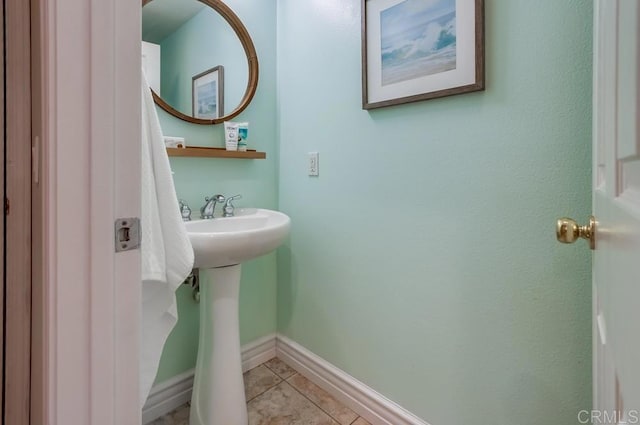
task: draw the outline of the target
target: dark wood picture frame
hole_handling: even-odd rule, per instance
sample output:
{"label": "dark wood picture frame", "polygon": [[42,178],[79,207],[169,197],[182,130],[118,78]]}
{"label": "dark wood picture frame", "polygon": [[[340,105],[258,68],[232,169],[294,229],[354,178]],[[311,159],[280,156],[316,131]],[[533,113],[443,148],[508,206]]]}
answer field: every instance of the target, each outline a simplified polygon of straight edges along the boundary
{"label": "dark wood picture frame", "polygon": [[[484,0],[468,0],[471,9],[473,7],[475,29],[472,33],[476,36],[473,47],[475,68],[475,76],[474,81],[461,85],[446,87],[440,89],[381,99],[371,99],[370,90],[373,86],[370,82],[369,55],[372,54],[368,51],[370,47],[367,38],[368,30],[367,13],[368,5],[381,0],[361,0],[362,54],[362,108],[366,110],[419,101],[455,95],[477,91],[485,90],[484,29]],[[376,52],[381,55],[381,51]]]}
{"label": "dark wood picture frame", "polygon": [[[194,118],[201,119],[217,119],[224,116],[224,68],[221,64],[217,66],[204,71],[192,77],[192,114]],[[216,111],[217,113],[215,117],[201,117],[196,109],[197,97],[197,84],[199,80],[212,74],[217,74],[216,82],[217,82],[216,92],[217,96],[216,103]]]}

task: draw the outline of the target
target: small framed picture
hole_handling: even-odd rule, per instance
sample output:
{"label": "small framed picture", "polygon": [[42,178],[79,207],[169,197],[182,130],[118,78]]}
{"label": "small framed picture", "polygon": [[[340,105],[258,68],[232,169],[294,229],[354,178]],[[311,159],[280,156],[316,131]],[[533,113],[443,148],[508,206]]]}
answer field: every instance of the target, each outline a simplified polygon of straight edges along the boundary
{"label": "small framed picture", "polygon": [[484,0],[362,0],[362,75],[363,109],[371,109],[476,91],[484,90]]}
{"label": "small framed picture", "polygon": [[197,75],[192,78],[192,110],[194,118],[207,119],[215,119],[224,116],[224,68],[220,65],[205,71]]}

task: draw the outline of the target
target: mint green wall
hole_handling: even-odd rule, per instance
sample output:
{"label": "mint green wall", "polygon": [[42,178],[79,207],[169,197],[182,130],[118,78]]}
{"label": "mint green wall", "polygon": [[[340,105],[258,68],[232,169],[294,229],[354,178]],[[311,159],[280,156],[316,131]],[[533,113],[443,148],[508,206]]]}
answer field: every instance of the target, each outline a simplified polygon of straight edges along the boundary
{"label": "mint green wall", "polygon": [[[226,0],[246,24],[257,46],[260,63],[260,86],[254,102],[238,120],[250,120],[252,146],[269,154],[266,161],[172,158],[177,191],[197,211],[204,195],[241,193],[246,197],[237,204],[281,209],[292,217],[292,238],[278,253],[277,272],[274,254],[246,264],[241,289],[241,336],[243,344],[276,330],[276,272],[278,330],[434,425],[575,423],[577,410],[590,408],[590,257],[584,245],[560,246],[554,241],[553,226],[556,216],[567,215],[584,219],[590,210],[591,2],[486,0],[487,46],[487,91],[366,112],[360,109],[360,1],[354,0],[295,1],[285,0],[252,2]],[[180,321],[165,347],[158,383],[195,366],[199,313],[186,287],[178,292]],[[191,144],[223,146],[221,127],[201,127],[183,123],[160,111],[164,134],[186,137]],[[307,151],[320,151],[320,178],[306,176]],[[276,106],[276,2],[278,37],[278,90]]]}
{"label": "mint green wall", "polygon": [[[171,105],[184,112],[190,113],[192,109],[192,77],[216,66],[223,65],[225,69],[224,80],[225,113],[230,112],[238,106],[246,89],[248,78],[248,69],[246,57],[242,45],[229,24],[213,9],[206,7],[172,34],[161,42],[161,90],[163,98]],[[272,16],[274,11],[268,11]],[[183,47],[190,46],[189,50]]]}
{"label": "mint green wall", "polygon": [[[227,195],[242,194],[244,198],[235,203],[238,207],[247,206],[277,209],[277,174],[278,148],[276,137],[276,0],[266,0],[248,2],[241,0],[225,0],[244,23],[252,37],[257,51],[260,68],[260,79],[256,95],[250,106],[236,120],[250,122],[249,148],[267,152],[267,160],[249,160],[194,158],[170,158],[178,196],[186,200],[193,210],[193,217],[197,217],[205,196],[221,193]],[[243,264],[240,300],[241,343],[246,343],[276,331],[276,255],[272,254]],[[198,306],[192,301],[189,287],[178,290],[178,308],[180,318],[165,347],[156,382],[160,382],[194,367],[197,352],[198,330]],[[222,126],[199,126],[183,122],[159,110],[161,125],[165,135],[186,137],[188,144],[206,146],[225,146]]]}
{"label": "mint green wall", "polygon": [[[555,242],[554,225],[557,216],[566,215],[585,219],[590,211],[591,69],[592,1],[522,0],[486,0],[486,29],[487,91],[371,111],[361,110],[360,37],[360,0],[278,1],[278,87],[280,156],[279,205],[292,219],[291,241],[278,253],[278,330],[433,425],[531,425],[576,423],[577,411],[591,407],[590,254],[585,244],[564,247]],[[306,168],[308,151],[320,151],[320,177],[307,177]]]}

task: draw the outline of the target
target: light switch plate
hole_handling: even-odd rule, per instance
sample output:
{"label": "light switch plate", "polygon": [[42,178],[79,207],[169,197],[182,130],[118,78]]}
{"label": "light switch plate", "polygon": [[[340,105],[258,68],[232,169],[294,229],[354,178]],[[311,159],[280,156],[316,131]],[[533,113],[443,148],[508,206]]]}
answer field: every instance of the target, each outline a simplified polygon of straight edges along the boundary
{"label": "light switch plate", "polygon": [[311,176],[319,176],[319,156],[318,152],[309,152],[308,155],[308,175]]}

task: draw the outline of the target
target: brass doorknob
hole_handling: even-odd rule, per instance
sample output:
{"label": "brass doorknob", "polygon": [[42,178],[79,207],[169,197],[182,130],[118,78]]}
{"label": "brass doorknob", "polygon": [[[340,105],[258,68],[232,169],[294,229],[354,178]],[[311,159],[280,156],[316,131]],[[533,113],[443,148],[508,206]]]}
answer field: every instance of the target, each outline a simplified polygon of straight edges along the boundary
{"label": "brass doorknob", "polygon": [[570,244],[575,242],[579,237],[589,241],[591,250],[595,249],[595,242],[596,220],[592,215],[589,220],[589,225],[581,226],[573,219],[564,217],[557,220],[556,231],[557,240],[562,243]]}

